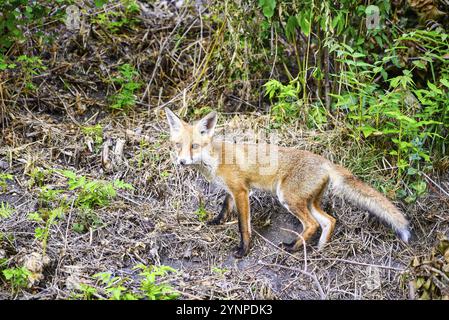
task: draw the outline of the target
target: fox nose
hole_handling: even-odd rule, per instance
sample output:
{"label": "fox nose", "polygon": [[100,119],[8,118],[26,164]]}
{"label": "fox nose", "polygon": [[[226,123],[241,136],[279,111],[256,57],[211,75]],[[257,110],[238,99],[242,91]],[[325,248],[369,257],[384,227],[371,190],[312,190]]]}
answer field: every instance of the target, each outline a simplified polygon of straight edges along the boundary
{"label": "fox nose", "polygon": [[185,165],[186,164],[186,160],[184,159],[182,159],[178,162],[182,165]]}

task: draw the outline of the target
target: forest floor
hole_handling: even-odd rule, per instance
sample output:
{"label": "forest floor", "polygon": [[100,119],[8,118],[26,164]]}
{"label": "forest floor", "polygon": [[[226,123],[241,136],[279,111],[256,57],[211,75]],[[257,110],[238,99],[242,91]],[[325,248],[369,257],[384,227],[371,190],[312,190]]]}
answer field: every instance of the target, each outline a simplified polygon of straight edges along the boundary
{"label": "forest floor", "polygon": [[[323,251],[318,252],[315,245],[309,245],[301,252],[290,254],[278,247],[280,242],[292,238],[301,228],[297,220],[283,209],[273,197],[257,192],[251,197],[252,219],[254,230],[252,250],[248,256],[240,260],[233,258],[232,253],[239,240],[237,223],[235,214],[224,226],[210,226],[198,219],[198,207],[204,207],[209,219],[218,211],[224,193],[188,168],[179,168],[171,162],[165,118],[141,113],[134,116],[105,117],[98,121],[105,128],[103,145],[89,152],[89,141],[75,125],[70,117],[60,118],[46,114],[24,113],[22,118],[16,118],[5,132],[15,142],[1,148],[0,159],[3,169],[15,176],[0,197],[0,201],[7,202],[14,208],[14,215],[0,221],[0,232],[11,240],[1,242],[7,258],[18,263],[33,254],[42,252],[41,242],[34,238],[35,223],[27,218],[28,214],[38,209],[41,187],[30,185],[30,168],[71,170],[86,178],[110,180],[118,178],[134,185],[135,191],[120,191],[119,196],[107,206],[95,210],[93,220],[83,232],[75,231],[74,224],[80,222],[81,211],[73,206],[67,210],[59,223],[51,228],[47,249],[48,263],[43,269],[41,277],[30,289],[21,291],[18,298],[68,298],[76,292],[79,283],[95,284],[91,276],[99,272],[109,272],[120,277],[133,277],[137,272],[131,268],[140,263],[172,266],[179,272],[168,277],[167,281],[186,298],[257,299],[395,299],[408,298],[407,270],[414,257],[426,254],[437,242],[437,234],[448,234],[447,215],[449,205],[438,192],[432,192],[411,206],[402,207],[411,221],[415,236],[409,247],[400,242],[390,230],[366,213],[331,195],[325,197],[323,208],[337,218],[337,228],[332,240]],[[282,144],[313,151],[359,172],[365,181],[380,184],[388,182],[388,168],[378,168],[363,146],[340,140],[344,133],[338,131],[318,132],[288,130],[280,133]],[[234,116],[218,129],[228,128],[238,134],[247,128],[263,126],[265,116]],[[125,140],[121,161],[113,164],[109,170],[104,169],[102,155],[105,143],[111,150],[111,160],[114,156],[113,147]],[[66,180],[59,175],[43,178],[49,189],[60,189]],[[0,298],[12,298],[12,292],[5,286],[0,286]],[[364,163],[363,173],[351,165]],[[447,188],[449,183],[433,178]]]}
{"label": "forest floor", "polygon": [[[176,167],[172,161],[163,106],[168,106],[175,110],[192,104],[218,106],[223,110],[240,109],[226,106],[226,86],[212,85],[206,95],[198,84],[208,53],[201,50],[214,44],[203,21],[185,11],[177,15],[165,10],[146,11],[139,25],[126,34],[114,34],[96,26],[77,34],[64,31],[64,26],[48,26],[57,37],[51,47],[38,49],[32,41],[27,44],[29,56],[38,51],[46,68],[37,73],[8,71],[0,74],[1,114],[4,119],[0,148],[0,173],[12,175],[0,192],[0,202],[8,203],[12,210],[10,217],[0,219],[0,257],[9,266],[35,266],[35,279],[28,288],[14,290],[0,277],[0,299],[64,299],[80,292],[80,284],[99,285],[91,276],[100,272],[109,272],[125,280],[131,292],[140,285],[135,265],[169,265],[178,271],[163,278],[186,299],[405,299],[410,297],[408,272],[413,259],[426,255],[442,235],[449,235],[449,202],[443,191],[449,189],[449,176],[428,175],[429,192],[412,204],[396,203],[410,219],[414,236],[409,246],[397,239],[392,231],[367,213],[330,194],[325,194],[323,209],[338,219],[332,241],[319,253],[313,243],[294,255],[278,247],[281,241],[294,237],[302,229],[298,221],[281,207],[275,198],[257,191],[251,197],[253,243],[250,255],[240,260],[231,256],[240,239],[235,213],[223,226],[209,226],[204,222],[219,211],[224,192],[206,181],[191,169]],[[384,157],[360,140],[356,141],[342,125],[328,131],[304,130],[298,122],[282,126],[278,131],[280,144],[312,151],[347,167],[363,180],[379,189],[395,190],[394,170]],[[85,212],[70,201],[63,216],[50,226],[46,249],[46,257],[42,257],[42,239],[35,238],[36,228],[43,225],[29,219],[29,213],[44,209],[41,196],[51,190],[63,190],[56,197],[72,199],[76,191],[68,188],[66,179],[59,170],[70,170],[90,181],[119,179],[134,186],[135,190],[119,190],[118,195],[108,203]],[[116,91],[112,78],[117,75],[117,66],[129,61],[139,71],[141,79],[147,86],[134,107],[125,112],[107,110],[108,97]],[[218,134],[225,131],[240,136],[249,130],[267,132],[269,117],[259,113],[243,114],[222,112],[219,117]],[[172,35],[181,32],[184,42]],[[26,84],[32,81],[34,89]]]}

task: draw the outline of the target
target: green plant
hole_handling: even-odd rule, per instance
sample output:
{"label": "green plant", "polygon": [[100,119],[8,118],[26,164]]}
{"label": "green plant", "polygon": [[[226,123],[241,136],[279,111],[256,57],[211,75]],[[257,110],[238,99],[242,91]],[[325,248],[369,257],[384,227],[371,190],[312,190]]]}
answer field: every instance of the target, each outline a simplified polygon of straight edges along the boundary
{"label": "green plant", "polygon": [[82,283],[80,284],[79,285],[79,289],[80,293],[72,293],[71,296],[72,299],[85,300],[92,300],[96,297],[97,293],[97,289],[89,285]]}
{"label": "green plant", "polygon": [[46,180],[50,175],[52,172],[52,170],[47,170],[35,167],[36,168],[33,168],[29,174],[28,174],[30,178],[28,182],[28,185],[30,188],[36,185],[40,187],[42,187],[44,184]]}
{"label": "green plant", "polygon": [[14,176],[10,174],[0,173],[0,188],[2,192],[5,192],[7,189],[7,181],[9,180],[13,180]]}
{"label": "green plant", "polygon": [[197,216],[199,221],[203,222],[207,220],[209,216],[209,215],[206,209],[205,208],[203,203],[200,203],[200,204],[199,208],[195,211],[195,215]]}
{"label": "green plant", "polygon": [[211,271],[216,274],[222,276],[227,272],[229,271],[229,270],[225,268],[213,267],[212,267]]}
{"label": "green plant", "polygon": [[39,75],[41,71],[46,70],[47,68],[39,57],[33,56],[22,55],[17,58],[17,62],[20,63],[21,69],[24,75],[25,88],[31,91],[35,91],[37,89],[32,80],[33,76]]}
{"label": "green plant", "polygon": [[176,272],[176,270],[168,266],[146,266],[143,264],[138,264],[132,270],[140,270],[139,290],[132,289],[134,282],[133,278],[124,278],[117,276],[113,276],[111,272],[103,272],[93,275],[92,278],[96,280],[96,287],[82,283],[78,290],[81,293],[73,293],[71,298],[78,299],[90,300],[94,299],[125,300],[149,299],[150,300],[167,300],[176,299],[179,295],[171,286],[160,281],[160,278],[165,276],[171,272]]}
{"label": "green plant", "polygon": [[38,197],[40,206],[43,207],[51,207],[55,205],[57,206],[66,204],[65,203],[65,199],[59,196],[64,192],[64,190],[54,189],[53,189],[49,186],[46,185],[41,188],[40,192]]}
{"label": "green plant", "polygon": [[0,54],[0,71],[4,71],[8,69],[14,69],[16,66],[16,64],[6,61],[4,56]]}
{"label": "green plant", "polygon": [[[273,128],[299,121],[310,127],[321,128],[325,125],[344,126],[350,130],[350,137],[355,140],[364,139],[373,147],[384,152],[395,168],[398,195],[410,202],[426,192],[426,185],[421,173],[429,170],[433,161],[447,154],[448,129],[449,61],[446,56],[449,49],[449,36],[443,28],[439,27],[432,30],[415,30],[405,33],[403,29],[386,27],[387,18],[392,11],[389,2],[376,0],[373,4],[379,8],[381,18],[377,27],[365,30],[366,6],[356,1],[342,1],[337,4],[328,1],[320,2],[309,0],[298,2],[260,0],[259,5],[273,34],[284,34],[284,40],[294,45],[297,70],[291,72],[293,65],[281,60],[288,80],[285,84],[273,78],[264,84],[265,92],[271,103],[270,115]],[[312,46],[316,46],[317,54],[312,58]],[[328,63],[332,63],[335,73],[331,73]]]}
{"label": "green plant", "polygon": [[[140,8],[135,0],[120,0],[122,6],[109,10],[99,13],[92,18],[91,22],[98,25],[106,31],[115,34],[121,32],[125,30],[133,27],[140,21],[134,17],[140,13]],[[109,1],[103,0],[96,0],[94,4],[98,7],[102,6]]]}
{"label": "green plant", "polygon": [[135,105],[136,101],[136,97],[135,92],[141,87],[141,83],[137,82],[136,80],[139,74],[130,64],[124,64],[119,67],[119,72],[118,76],[114,77],[112,81],[120,86],[120,88],[116,94],[110,97],[111,104],[111,108],[117,110],[125,110]]}
{"label": "green plant", "polygon": [[87,178],[83,176],[78,176],[73,171],[65,170],[61,172],[68,180],[69,190],[75,190],[76,192],[74,202],[77,207],[91,209],[98,206],[100,207],[108,205],[110,200],[111,199],[115,198],[119,189],[126,189],[130,190],[134,189],[131,185],[119,180],[115,180],[112,182],[97,180],[87,180]]}
{"label": "green plant", "polygon": [[23,27],[34,22],[39,22],[42,18],[46,16],[48,12],[48,8],[40,2],[35,1],[31,2],[27,0],[3,0],[0,4],[0,12],[2,13],[0,16],[0,53],[6,51],[14,42],[24,39]]}
{"label": "green plant", "polygon": [[278,127],[284,123],[290,123],[298,118],[300,109],[301,102],[298,97],[300,90],[299,82],[295,80],[291,81],[288,85],[284,85],[279,81],[272,79],[264,84],[265,90],[265,95],[269,97],[270,101],[277,100],[272,106],[270,111],[272,120],[274,121],[273,127]]}
{"label": "green plant", "polygon": [[16,291],[20,289],[20,288],[24,288],[28,286],[28,278],[31,274],[31,272],[25,267],[17,267],[15,268],[8,268],[3,270],[2,273],[6,281],[9,282],[11,286],[13,291]]}
{"label": "green plant", "polygon": [[124,286],[127,280],[120,277],[113,277],[110,272],[99,273],[92,276],[97,279],[103,286],[103,290],[107,296],[111,300],[135,300],[139,299],[139,296],[134,294],[128,288]]}
{"label": "green plant", "polygon": [[42,245],[43,255],[45,256],[47,245],[49,233],[52,226],[56,224],[58,219],[62,218],[64,214],[64,207],[58,207],[52,210],[44,209],[40,209],[39,211],[31,213],[27,216],[29,220],[37,222],[40,226],[35,228],[35,238],[41,241]]}
{"label": "green plant", "polygon": [[271,18],[274,14],[274,10],[276,6],[276,0],[258,0],[258,3],[259,5],[262,9],[263,13],[266,18]]}
{"label": "green plant", "polygon": [[104,225],[104,223],[100,216],[96,214],[95,210],[85,207],[81,207],[76,218],[76,222],[73,222],[72,227],[74,231],[79,233],[83,233],[87,231],[91,228],[96,229]]}
{"label": "green plant", "polygon": [[86,139],[88,139],[92,141],[94,145],[96,150],[99,150],[103,142],[103,127],[99,124],[98,124],[94,126],[85,126],[81,127],[81,130],[84,135]]}
{"label": "green plant", "polygon": [[8,218],[14,213],[14,209],[6,202],[0,202],[0,218]]}
{"label": "green plant", "polygon": [[[150,144],[143,139],[141,139],[139,143],[139,155],[137,161],[137,166],[138,168],[142,168],[143,162],[145,157],[147,153],[145,149],[147,149],[149,145]],[[151,152],[150,154],[152,154]]]}
{"label": "green plant", "polygon": [[179,295],[170,285],[163,283],[157,282],[158,278],[166,275],[170,272],[176,272],[176,270],[168,266],[156,266],[152,265],[150,266],[146,266],[143,264],[139,264],[133,268],[138,269],[142,271],[138,274],[144,278],[141,282],[140,289],[148,300],[171,300],[176,299]]}
{"label": "green plant", "polygon": [[[448,63],[443,57],[449,48],[446,34],[439,31],[416,31],[409,34],[403,34],[395,40],[391,50],[380,60],[372,64],[363,63],[358,64],[347,57],[365,57],[365,55],[356,52],[350,48],[333,47],[340,52],[341,62],[347,65],[351,77],[343,72],[340,78],[346,85],[350,85],[353,90],[345,94],[335,96],[338,101],[336,107],[346,107],[347,116],[354,131],[362,133],[364,137],[374,142],[377,147],[392,146],[388,154],[394,157],[397,170],[397,180],[408,183],[413,193],[408,195],[406,189],[400,189],[398,195],[405,197],[407,202],[414,201],[419,196],[425,193],[426,185],[421,176],[421,172],[428,169],[432,160],[431,155],[444,154],[447,147],[447,137],[448,133],[447,116],[449,108],[445,102],[449,96]],[[414,60],[408,65],[399,65],[399,53],[404,49],[404,43],[410,41],[418,42],[426,49],[418,60]],[[433,80],[429,80],[418,88],[414,75],[419,70],[432,70],[435,58],[443,63],[440,79],[431,71]],[[390,78],[386,70],[391,63],[402,69],[402,75]],[[380,78],[387,83],[391,90],[385,91],[380,84],[373,83],[375,78]]]}
{"label": "green plant", "polygon": [[198,118],[198,119],[203,117],[209,113],[215,110],[212,108],[208,106],[203,106],[205,107],[197,108],[193,109],[193,113],[196,118]]}

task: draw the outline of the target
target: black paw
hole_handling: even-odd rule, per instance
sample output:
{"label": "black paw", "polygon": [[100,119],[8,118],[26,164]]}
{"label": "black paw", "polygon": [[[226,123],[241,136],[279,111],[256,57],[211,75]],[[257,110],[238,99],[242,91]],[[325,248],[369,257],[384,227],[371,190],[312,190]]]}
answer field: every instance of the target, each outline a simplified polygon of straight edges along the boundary
{"label": "black paw", "polygon": [[297,251],[295,248],[296,241],[291,241],[293,242],[282,242],[281,244],[281,248],[290,253]]}
{"label": "black paw", "polygon": [[206,222],[208,223],[206,224],[211,225],[218,225],[223,224],[224,220],[223,222],[222,220],[218,218],[215,218]]}
{"label": "black paw", "polygon": [[246,249],[242,247],[237,247],[236,251],[233,254],[233,255],[235,258],[240,259],[247,255],[249,251],[249,249],[250,248]]}

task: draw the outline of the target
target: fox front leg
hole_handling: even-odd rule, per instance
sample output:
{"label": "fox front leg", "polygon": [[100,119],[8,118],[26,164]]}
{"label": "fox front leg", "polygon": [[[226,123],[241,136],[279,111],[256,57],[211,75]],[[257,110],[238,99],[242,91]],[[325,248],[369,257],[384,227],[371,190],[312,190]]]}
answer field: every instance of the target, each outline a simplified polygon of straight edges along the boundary
{"label": "fox front leg", "polygon": [[248,190],[241,190],[234,193],[234,197],[236,204],[238,215],[239,228],[241,239],[240,244],[237,250],[234,254],[234,257],[241,258],[249,253],[251,241],[251,225],[250,218],[249,195]]}
{"label": "fox front leg", "polygon": [[232,211],[234,205],[234,201],[231,195],[230,194],[226,194],[226,196],[223,202],[221,210],[219,214],[213,219],[208,222],[208,224],[212,225],[216,225],[223,224],[227,219]]}

